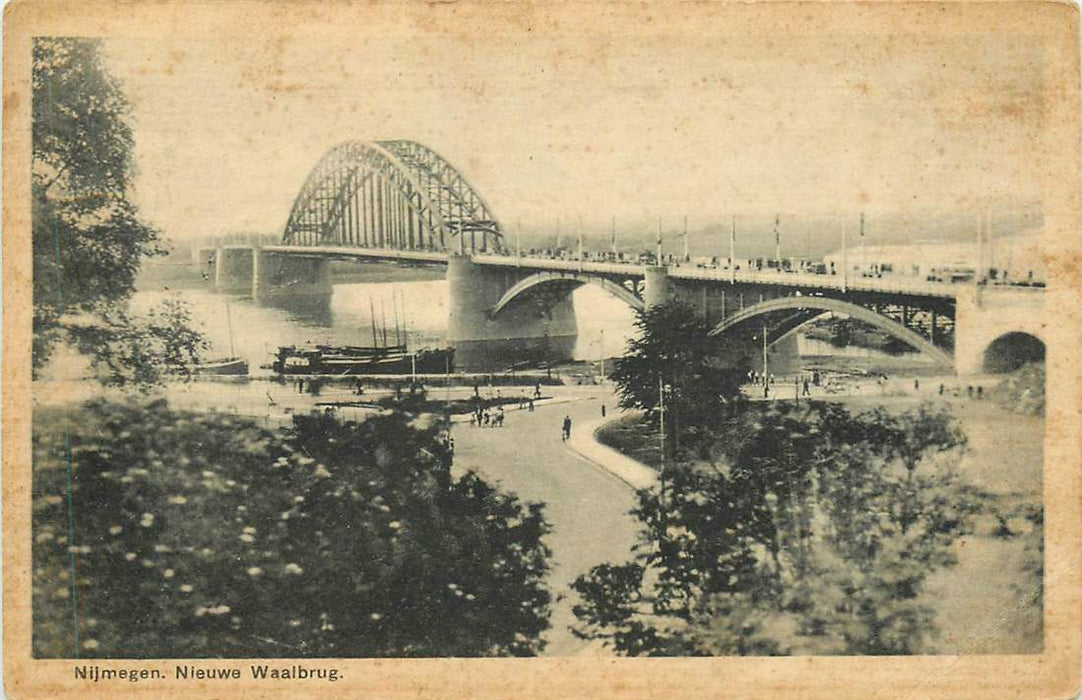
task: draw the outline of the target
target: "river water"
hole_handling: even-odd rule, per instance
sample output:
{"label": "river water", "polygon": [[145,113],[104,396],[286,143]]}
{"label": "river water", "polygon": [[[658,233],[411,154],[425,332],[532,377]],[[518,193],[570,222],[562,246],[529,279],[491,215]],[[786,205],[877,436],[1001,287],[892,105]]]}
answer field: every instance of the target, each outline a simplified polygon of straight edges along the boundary
{"label": "river water", "polygon": [[[196,328],[204,333],[211,345],[210,357],[235,355],[247,359],[254,375],[270,373],[258,366],[270,363],[278,346],[314,344],[343,345],[373,345],[373,324],[377,344],[395,343],[396,334],[412,349],[445,346],[448,316],[448,286],[444,280],[334,284],[331,297],[298,297],[271,302],[217,293],[211,289],[192,288],[144,290],[136,293],[132,302],[133,312],[143,312],[166,299],[181,299],[189,305]],[[571,360],[594,360],[621,355],[633,330],[634,315],[631,309],[602,290],[588,285],[573,292],[579,333],[570,348]]]}
{"label": "river water", "polygon": [[[260,366],[270,364],[279,345],[379,345],[404,341],[411,350],[447,346],[448,284],[444,279],[409,279],[410,271],[400,273],[407,279],[397,280],[385,269],[374,270],[375,282],[342,281],[333,285],[331,296],[299,296],[271,301],[218,293],[208,286],[203,286],[193,274],[153,283],[145,280],[133,299],[133,312],[142,312],[170,297],[188,303],[196,326],[212,344],[208,357],[239,356],[246,359],[254,376],[270,374]],[[620,356],[633,332],[633,310],[601,289],[588,284],[573,292],[578,330],[577,338],[552,339],[553,345],[544,349],[552,357],[589,361]],[[798,334],[788,353],[792,360],[779,363],[779,372],[799,371],[809,363],[796,359],[829,357],[864,364],[882,361],[892,364],[924,363],[919,355],[891,356],[878,350],[854,346],[836,347],[824,341]],[[470,367],[464,352],[459,354],[458,369],[501,370],[528,358],[542,341],[538,339],[531,348],[487,346],[481,351],[493,361],[484,367]]]}

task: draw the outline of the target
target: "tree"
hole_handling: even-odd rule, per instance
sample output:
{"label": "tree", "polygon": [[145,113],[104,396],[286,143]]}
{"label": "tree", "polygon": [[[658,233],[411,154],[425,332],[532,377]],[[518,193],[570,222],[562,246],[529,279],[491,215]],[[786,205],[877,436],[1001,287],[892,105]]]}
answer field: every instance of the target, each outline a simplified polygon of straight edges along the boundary
{"label": "tree", "polygon": [[[130,297],[141,259],[164,252],[158,231],[139,219],[138,212],[129,197],[133,172],[133,133],[128,123],[131,108],[117,81],[104,69],[98,40],[63,37],[36,38],[33,46],[32,199],[33,298],[33,368],[38,371],[47,361],[54,346],[74,327],[80,331],[78,345],[84,351],[98,356],[95,363],[103,367],[115,366],[118,355],[173,369],[194,363],[200,343],[176,343],[184,351],[171,357],[151,356],[134,348],[121,352],[118,343],[157,345],[158,330],[126,315],[121,305]],[[156,368],[134,371],[142,380],[156,376]],[[179,318],[174,309],[163,308],[158,315]],[[100,333],[86,332],[86,328],[99,322]]]}
{"label": "tree", "polygon": [[439,421],[425,427],[401,413],[373,416],[361,423],[341,422],[328,415],[297,416],[291,428],[273,432],[232,416],[174,411],[164,402],[120,404],[97,400],[77,409],[54,409],[34,426],[33,575],[34,655],[41,657],[202,657],[527,656],[541,651],[551,595],[544,584],[550,552],[541,540],[549,530],[540,506],[498,491],[474,474],[452,475],[452,456]]}
{"label": "tree", "polygon": [[[969,527],[970,518],[983,506],[984,495],[961,482],[953,471],[965,442],[947,413],[921,409],[896,415],[881,411],[853,414],[837,404],[774,404],[741,411],[715,437],[712,460],[673,461],[663,466],[663,489],[641,490],[636,514],[642,524],[641,545],[635,563],[597,566],[572,585],[583,601],[574,608],[582,636],[605,641],[624,654],[762,654],[801,653],[916,654],[934,630],[934,611],[919,598],[925,578],[934,570],[954,563],[948,546]],[[926,432],[906,445],[886,437],[906,434],[919,426]]]}
{"label": "tree", "polygon": [[719,418],[729,414],[729,409],[739,398],[740,370],[722,366],[717,357],[718,341],[709,335],[710,327],[690,306],[674,302],[638,311],[635,325],[639,334],[628,343],[628,352],[616,360],[611,374],[620,394],[620,406],[626,409],[643,409],[654,419],[658,417],[663,396],[666,411],[671,418],[667,422],[677,437],[692,435],[700,428],[715,423]]}

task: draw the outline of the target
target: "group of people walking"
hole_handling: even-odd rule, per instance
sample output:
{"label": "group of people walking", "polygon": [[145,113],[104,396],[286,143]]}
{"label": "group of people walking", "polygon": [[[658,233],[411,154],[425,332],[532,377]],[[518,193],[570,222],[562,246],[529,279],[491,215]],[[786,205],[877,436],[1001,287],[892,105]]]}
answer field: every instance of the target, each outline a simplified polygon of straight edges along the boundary
{"label": "group of people walking", "polygon": [[486,407],[478,406],[471,415],[470,425],[474,427],[503,427],[505,420],[505,412],[503,406],[499,406],[493,411]]}

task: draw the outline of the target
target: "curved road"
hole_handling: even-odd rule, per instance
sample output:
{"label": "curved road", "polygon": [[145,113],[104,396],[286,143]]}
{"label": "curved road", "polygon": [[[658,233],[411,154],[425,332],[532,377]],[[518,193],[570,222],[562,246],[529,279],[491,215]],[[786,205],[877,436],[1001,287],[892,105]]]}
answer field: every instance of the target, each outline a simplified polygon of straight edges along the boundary
{"label": "curved road", "polygon": [[477,428],[461,422],[454,426],[456,469],[471,469],[524,500],[545,502],[545,516],[553,528],[546,541],[553,554],[549,585],[556,601],[553,607],[550,630],[546,632],[546,656],[604,653],[599,645],[574,638],[567,627],[574,622],[569,585],[592,566],[606,562],[621,563],[631,558],[631,547],[636,543],[637,523],[628,512],[637,504],[632,488],[611,474],[574,453],[560,438],[561,423],[564,415],[570,415],[575,426],[582,425],[600,415],[601,396],[605,396],[611,410],[612,395],[570,388],[566,391],[582,396],[581,400],[538,406],[535,412],[508,411],[504,428]]}

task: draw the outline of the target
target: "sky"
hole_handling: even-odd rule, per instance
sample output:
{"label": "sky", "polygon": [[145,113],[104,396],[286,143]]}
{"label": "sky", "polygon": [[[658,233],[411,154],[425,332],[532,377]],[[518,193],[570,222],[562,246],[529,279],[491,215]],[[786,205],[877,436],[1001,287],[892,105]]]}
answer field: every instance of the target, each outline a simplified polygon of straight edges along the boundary
{"label": "sky", "polygon": [[307,173],[329,147],[344,140],[412,139],[426,144],[451,161],[482,194],[507,228],[552,228],[555,220],[606,230],[613,215],[622,226],[643,228],[662,218],[667,229],[680,226],[685,215],[694,230],[737,216],[769,226],[776,211],[788,220],[856,221],[861,210],[875,217],[964,218],[987,209],[1004,216],[1040,201],[1039,159],[1033,157],[1042,119],[1041,46],[1023,35],[976,31],[932,37],[884,32],[798,32],[751,36],[733,32],[537,31],[524,26],[493,33],[482,40],[446,32],[377,31],[360,25],[334,35],[170,37],[107,39],[106,63],[130,97],[136,140],[136,198],[146,218],[177,240],[241,231],[280,232]]}

